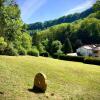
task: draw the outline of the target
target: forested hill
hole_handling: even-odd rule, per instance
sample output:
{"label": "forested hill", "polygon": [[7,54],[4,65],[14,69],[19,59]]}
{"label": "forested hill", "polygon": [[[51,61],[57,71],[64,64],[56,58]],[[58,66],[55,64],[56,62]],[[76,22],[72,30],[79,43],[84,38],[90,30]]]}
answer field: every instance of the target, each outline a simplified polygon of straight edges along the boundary
{"label": "forested hill", "polygon": [[40,22],[38,22],[31,24],[28,25],[28,30],[42,30],[52,26],[57,25],[63,23],[70,23],[80,19],[82,19],[86,17],[92,13],[93,13],[93,8],[90,8],[85,11],[81,13],[69,14],[71,15],[61,17],[57,19],[53,20],[45,21],[44,23]]}
{"label": "forested hill", "polygon": [[84,19],[80,19],[71,23],[64,23],[56,25],[53,26],[43,30],[39,31],[37,31],[32,35],[33,37],[32,41],[33,45],[36,45],[39,51],[42,52],[46,52],[50,54],[50,55],[59,54],[63,54],[63,53],[65,54],[73,52],[76,52],[76,49],[83,45],[94,44],[100,44],[100,1],[97,1],[96,4],[93,5],[93,14],[91,11],[91,14],[90,14],[86,17]]}
{"label": "forested hill", "polygon": [[[11,1],[9,4],[8,0],[0,0],[0,44],[0,55],[27,55],[25,54],[39,56],[39,54],[44,53],[46,53],[50,55],[51,56],[57,53],[60,54],[65,54],[73,52],[75,52],[77,48],[83,45],[90,44],[100,44],[100,0],[96,0],[98,1],[93,5],[93,7],[79,14],[75,14],[61,17],[61,18],[55,20],[49,21],[47,21],[43,23],[37,23],[29,25],[30,28],[28,29],[32,29],[29,31],[27,31],[27,25],[25,25],[21,19],[21,13],[20,9],[18,5],[14,0],[9,0]],[[31,31],[32,31],[31,37],[29,33]],[[44,30],[39,30],[42,29]],[[37,30],[38,28],[38,32]],[[35,33],[34,31],[35,29]]]}

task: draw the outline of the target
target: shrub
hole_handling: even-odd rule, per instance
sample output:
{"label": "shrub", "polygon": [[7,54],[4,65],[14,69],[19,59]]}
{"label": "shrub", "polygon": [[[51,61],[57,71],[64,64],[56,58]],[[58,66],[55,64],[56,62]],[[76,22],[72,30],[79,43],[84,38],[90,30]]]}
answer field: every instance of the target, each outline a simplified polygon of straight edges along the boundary
{"label": "shrub", "polygon": [[85,57],[84,62],[84,63],[91,64],[100,65],[100,59],[96,58],[89,57]]}
{"label": "shrub", "polygon": [[39,55],[39,51],[36,49],[30,49],[32,50],[28,50],[27,53],[29,55],[38,57]]}
{"label": "shrub", "polygon": [[59,59],[64,60],[74,61],[83,62],[84,61],[84,57],[80,56],[70,56],[63,55],[59,56]]}
{"label": "shrub", "polygon": [[53,54],[57,53],[58,50],[61,50],[62,46],[62,43],[60,41],[56,40],[52,42],[51,47],[51,54]]}
{"label": "shrub", "polygon": [[48,57],[49,57],[49,53],[48,52],[44,52],[39,54],[41,55],[39,56]]}
{"label": "shrub", "polygon": [[60,50],[57,50],[57,53],[54,54],[61,55],[64,53]]}
{"label": "shrub", "polygon": [[[62,56],[65,56],[65,54],[58,54],[56,53],[51,56],[56,59],[61,59],[58,57]],[[63,58],[62,60],[64,60]]]}
{"label": "shrub", "polygon": [[45,52],[45,46],[43,46],[40,42],[37,46],[37,48],[41,54],[42,53]]}
{"label": "shrub", "polygon": [[58,59],[56,58],[63,60],[74,61],[81,62],[85,63],[90,64],[100,65],[100,59],[98,58],[89,57],[79,56],[67,56],[63,54],[64,55],[60,55],[56,54],[52,56],[54,57],[52,58]]}
{"label": "shrub", "polygon": [[20,48],[18,51],[18,54],[21,55],[26,55],[27,54],[25,49],[24,48]]}
{"label": "shrub", "polygon": [[18,51],[11,46],[7,46],[5,50],[4,51],[5,56],[6,55],[13,56],[17,56],[18,55]]}
{"label": "shrub", "polygon": [[54,57],[52,58],[58,59],[60,57],[58,56],[64,55],[62,51],[61,50],[57,50],[57,52],[52,55]]}
{"label": "shrub", "polygon": [[75,61],[82,62],[84,61],[84,57],[80,56],[67,56],[63,54],[56,54],[52,56],[55,58],[57,58],[63,60]]}
{"label": "shrub", "polygon": [[0,54],[3,54],[6,47],[7,47],[7,43],[5,42],[3,37],[0,37]]}

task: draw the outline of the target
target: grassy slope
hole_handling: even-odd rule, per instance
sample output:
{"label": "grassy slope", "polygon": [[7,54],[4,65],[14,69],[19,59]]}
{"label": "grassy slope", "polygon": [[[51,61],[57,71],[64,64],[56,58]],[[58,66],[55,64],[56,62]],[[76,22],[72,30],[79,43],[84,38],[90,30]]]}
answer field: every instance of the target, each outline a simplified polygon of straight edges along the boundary
{"label": "grassy slope", "polygon": [[[81,63],[76,62],[62,61],[49,58],[37,57],[32,57],[26,56],[20,57],[16,57],[0,56],[0,100],[49,100],[47,99],[52,100],[100,100],[100,67],[98,66],[93,65],[89,65]],[[48,79],[48,88],[46,93],[44,94],[36,94],[28,91],[28,89],[31,89],[33,85],[33,81],[34,77],[37,72],[42,72],[46,74]],[[54,92],[54,96],[50,95]]]}

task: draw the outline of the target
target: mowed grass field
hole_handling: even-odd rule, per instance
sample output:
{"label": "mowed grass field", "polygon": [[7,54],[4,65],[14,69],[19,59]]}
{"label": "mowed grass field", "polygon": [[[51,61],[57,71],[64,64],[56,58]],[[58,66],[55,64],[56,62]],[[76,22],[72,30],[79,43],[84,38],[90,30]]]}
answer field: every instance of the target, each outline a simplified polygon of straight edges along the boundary
{"label": "mowed grass field", "polygon": [[[10,57],[8,56],[0,56],[0,100],[100,100],[100,66],[92,65],[85,64],[77,62],[64,61],[50,58],[39,57],[23,56]],[[30,91],[28,90],[33,88],[34,77],[38,72],[42,72],[46,74],[47,78],[48,85],[46,93],[43,94],[39,93],[37,94]]]}

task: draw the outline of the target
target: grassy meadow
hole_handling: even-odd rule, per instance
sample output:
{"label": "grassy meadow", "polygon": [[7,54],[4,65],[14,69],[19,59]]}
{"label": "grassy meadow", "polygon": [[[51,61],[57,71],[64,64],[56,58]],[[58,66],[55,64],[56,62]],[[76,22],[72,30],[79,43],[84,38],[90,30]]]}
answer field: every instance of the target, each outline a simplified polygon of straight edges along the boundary
{"label": "grassy meadow", "polygon": [[[73,62],[60,60],[49,58],[40,57],[24,56],[14,56],[16,57],[8,56],[0,56],[0,100],[100,100],[100,66],[85,64],[77,62]],[[39,72],[42,72],[46,74],[47,78],[48,86],[46,93],[43,94],[39,93],[37,94],[30,91],[29,90],[30,88],[31,90],[33,86],[34,78],[35,74]]]}

